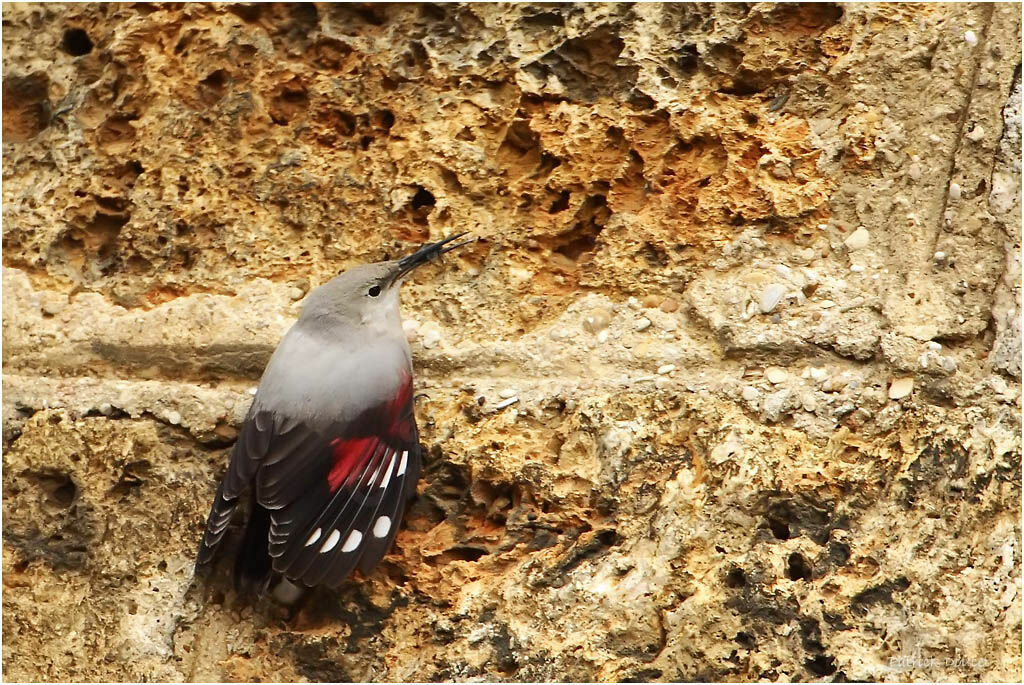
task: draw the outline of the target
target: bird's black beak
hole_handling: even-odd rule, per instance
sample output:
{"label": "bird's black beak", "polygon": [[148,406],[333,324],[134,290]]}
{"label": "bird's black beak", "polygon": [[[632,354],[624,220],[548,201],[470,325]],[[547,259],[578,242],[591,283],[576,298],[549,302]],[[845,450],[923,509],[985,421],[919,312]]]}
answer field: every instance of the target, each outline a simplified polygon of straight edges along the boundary
{"label": "bird's black beak", "polygon": [[433,243],[426,244],[415,252],[398,260],[398,269],[392,281],[396,282],[416,268],[446,253],[473,242],[477,239],[471,238],[464,241],[452,244],[456,240],[466,235],[465,231]]}

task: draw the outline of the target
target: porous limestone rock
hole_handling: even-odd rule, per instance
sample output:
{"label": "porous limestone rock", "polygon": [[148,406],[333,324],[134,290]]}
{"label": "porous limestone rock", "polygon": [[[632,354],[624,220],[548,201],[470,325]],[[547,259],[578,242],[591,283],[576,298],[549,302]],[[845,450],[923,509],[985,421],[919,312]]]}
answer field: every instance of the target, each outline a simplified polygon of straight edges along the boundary
{"label": "porous limestone rock", "polygon": [[[3,13],[3,667],[6,680],[889,680],[1021,680],[1020,9],[1014,4],[280,4],[6,4]],[[352,264],[397,256],[428,240],[464,229],[481,239],[405,285],[426,470],[393,552],[371,575],[318,594],[296,617],[236,601],[224,564],[207,584],[193,582],[192,561],[208,505],[262,368],[309,290]],[[913,391],[890,400],[892,379],[908,378]]]}

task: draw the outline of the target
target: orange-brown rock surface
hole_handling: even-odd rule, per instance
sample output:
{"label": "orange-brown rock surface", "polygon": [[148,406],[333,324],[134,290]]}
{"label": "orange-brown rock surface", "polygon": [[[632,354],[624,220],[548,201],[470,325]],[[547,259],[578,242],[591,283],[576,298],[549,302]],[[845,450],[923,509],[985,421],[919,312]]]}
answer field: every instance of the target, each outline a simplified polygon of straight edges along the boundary
{"label": "orange-brown rock surface", "polygon": [[[3,8],[3,667],[6,680],[1020,680],[1021,674],[1020,5],[526,4],[253,5],[6,4]],[[391,257],[463,229],[481,240],[405,286],[404,309],[415,360],[426,473],[392,555],[369,576],[325,592],[290,621],[272,606],[238,603],[224,576],[194,584],[191,562],[214,486],[264,363],[311,289],[352,264]]]}

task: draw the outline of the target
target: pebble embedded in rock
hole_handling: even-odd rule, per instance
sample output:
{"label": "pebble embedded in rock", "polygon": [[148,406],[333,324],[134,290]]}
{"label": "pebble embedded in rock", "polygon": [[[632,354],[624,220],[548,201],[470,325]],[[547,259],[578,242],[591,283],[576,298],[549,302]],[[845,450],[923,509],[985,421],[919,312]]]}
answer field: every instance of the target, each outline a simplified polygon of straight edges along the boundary
{"label": "pebble embedded in rock", "polygon": [[441,341],[441,333],[436,327],[430,326],[420,330],[421,338],[421,343],[424,348],[430,349],[436,346]]}
{"label": "pebble embedded in rock", "polygon": [[790,409],[791,392],[787,389],[782,389],[767,395],[763,403],[761,410],[763,419],[771,423],[779,421]]}
{"label": "pebble embedded in rock", "polygon": [[769,285],[763,290],[759,300],[759,308],[762,313],[771,313],[778,305],[786,293],[786,287],[780,284],[774,283]]}
{"label": "pebble embedded in rock", "polygon": [[870,233],[863,227],[859,227],[848,237],[843,241],[849,251],[854,251],[862,249],[868,246],[870,242]]}
{"label": "pebble embedded in rock", "polygon": [[856,407],[853,402],[848,401],[840,405],[833,410],[834,415],[839,418],[847,415],[855,411]]}
{"label": "pebble embedded in rock", "polygon": [[663,312],[668,313],[672,313],[678,310],[679,306],[678,302],[672,298],[665,298],[660,304],[659,309]]}
{"label": "pebble embedded in rock", "polygon": [[913,387],[913,378],[909,377],[903,377],[892,380],[888,393],[889,398],[893,400],[901,399],[911,394]]}
{"label": "pebble embedded in rock", "polygon": [[779,384],[785,381],[788,376],[788,373],[780,367],[774,366],[769,366],[764,370],[764,375],[767,380],[773,384]]}
{"label": "pebble embedded in rock", "polygon": [[825,379],[822,385],[822,390],[825,392],[839,392],[849,384],[849,380],[840,376],[833,376]]}
{"label": "pebble embedded in rock", "polygon": [[744,400],[748,401],[752,401],[757,400],[760,394],[757,389],[752,386],[744,386],[741,391],[741,396]]}
{"label": "pebble embedded in rock", "polygon": [[502,399],[506,399],[517,396],[517,391],[512,388],[507,388],[499,391],[499,395]]}
{"label": "pebble embedded in rock", "polygon": [[676,366],[673,364],[667,364],[660,366],[657,370],[658,375],[664,375],[670,373],[675,370]]}
{"label": "pebble embedded in rock", "polygon": [[643,331],[650,327],[651,323],[650,319],[643,317],[638,320],[635,325],[635,330],[639,332],[639,331]]}
{"label": "pebble embedded in rock", "polygon": [[971,47],[975,47],[978,43],[978,39],[976,33],[972,30],[967,30],[964,34],[964,39],[967,44]]}
{"label": "pebble embedded in rock", "polygon": [[172,410],[166,414],[166,418],[169,423],[173,425],[180,425],[182,418],[180,413]]}
{"label": "pebble embedded in rock", "polygon": [[494,411],[498,411],[518,402],[520,398],[516,397],[511,397],[500,402],[494,406]]}
{"label": "pebble embedded in rock", "polygon": [[588,332],[596,334],[605,329],[609,325],[611,318],[611,314],[607,309],[596,309],[589,314],[584,319],[583,326]]}
{"label": "pebble embedded in rock", "polygon": [[55,316],[64,310],[68,305],[67,297],[59,293],[47,293],[48,296],[44,297],[41,308],[45,315]]}
{"label": "pebble embedded in rock", "polygon": [[813,394],[808,392],[803,394],[801,398],[801,403],[804,410],[810,412],[814,412],[817,407],[817,402]]}
{"label": "pebble embedded in rock", "polygon": [[959,201],[962,197],[962,190],[959,184],[955,183],[951,183],[949,186],[949,199],[955,202]]}
{"label": "pebble embedded in rock", "polygon": [[648,295],[643,298],[642,302],[643,308],[657,308],[661,302],[662,298],[655,295]]}
{"label": "pebble embedded in rock", "polygon": [[758,303],[748,300],[742,309],[743,311],[741,318],[742,321],[747,321],[754,317],[759,311],[759,307]]}

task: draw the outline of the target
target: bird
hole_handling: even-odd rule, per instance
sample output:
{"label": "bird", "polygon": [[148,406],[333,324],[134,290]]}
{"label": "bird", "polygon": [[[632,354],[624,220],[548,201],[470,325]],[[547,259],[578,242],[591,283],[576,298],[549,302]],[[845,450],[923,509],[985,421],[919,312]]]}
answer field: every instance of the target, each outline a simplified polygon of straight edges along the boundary
{"label": "bird", "polygon": [[286,332],[266,366],[215,495],[196,557],[196,573],[212,563],[241,502],[248,496],[248,521],[233,565],[236,588],[272,596],[287,604],[314,586],[338,587],[356,568],[365,574],[377,565],[393,543],[407,503],[414,495],[421,468],[421,451],[415,418],[411,354],[399,312],[399,292],[404,279],[417,268],[475,240],[456,242],[465,232],[426,245],[401,259],[354,266],[309,293],[297,322]]}

